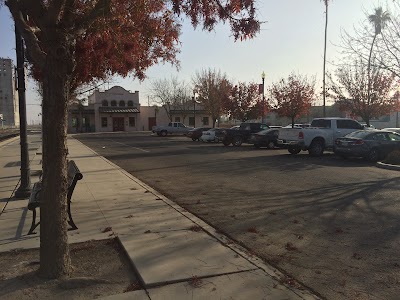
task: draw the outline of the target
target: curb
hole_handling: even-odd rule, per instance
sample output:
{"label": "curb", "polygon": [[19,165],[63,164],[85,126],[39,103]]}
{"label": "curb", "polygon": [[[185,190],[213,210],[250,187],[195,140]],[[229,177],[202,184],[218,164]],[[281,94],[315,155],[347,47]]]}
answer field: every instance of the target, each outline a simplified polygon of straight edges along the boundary
{"label": "curb", "polygon": [[377,162],[376,165],[376,167],[384,169],[391,170],[400,171],[400,166],[396,165],[388,164],[380,162]]}
{"label": "curb", "polygon": [[0,147],[4,146],[18,139],[19,139],[19,133],[17,136],[13,135],[8,136],[6,139],[4,139],[0,140]]}

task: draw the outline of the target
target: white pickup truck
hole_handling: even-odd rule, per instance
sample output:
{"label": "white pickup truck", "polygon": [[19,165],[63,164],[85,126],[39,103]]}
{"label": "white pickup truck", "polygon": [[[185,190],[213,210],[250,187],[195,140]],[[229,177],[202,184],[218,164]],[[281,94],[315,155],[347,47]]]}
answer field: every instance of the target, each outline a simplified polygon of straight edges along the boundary
{"label": "white pickup truck", "polygon": [[193,129],[193,127],[188,127],[182,123],[180,122],[171,122],[167,124],[169,125],[163,126],[153,126],[152,128],[152,132],[155,133],[159,136],[167,136],[167,134],[181,134],[185,135],[187,134],[189,130]]}
{"label": "white pickup truck", "polygon": [[297,154],[302,150],[308,150],[309,154],[313,156],[321,156],[326,149],[333,149],[335,139],[357,130],[362,130],[366,128],[357,121],[351,119],[341,118],[317,118],[312,121],[310,127],[306,128],[279,128],[278,143],[279,144],[288,146],[288,151],[292,154]]}

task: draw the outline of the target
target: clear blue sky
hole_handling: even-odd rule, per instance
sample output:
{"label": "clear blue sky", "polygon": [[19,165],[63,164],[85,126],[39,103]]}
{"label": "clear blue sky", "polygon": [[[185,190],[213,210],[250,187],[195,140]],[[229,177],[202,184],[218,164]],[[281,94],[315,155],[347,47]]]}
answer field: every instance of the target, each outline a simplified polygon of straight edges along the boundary
{"label": "clear blue sky", "polygon": [[[324,28],[325,17],[323,0],[259,0],[257,4],[259,11],[259,19],[267,22],[261,26],[261,31],[255,39],[235,43],[227,25],[220,25],[212,32],[202,32],[199,27],[196,31],[189,24],[184,24],[181,39],[182,44],[181,53],[177,56],[181,63],[181,67],[179,71],[169,65],[160,65],[151,67],[147,73],[148,78],[142,82],[135,80],[131,77],[125,78],[115,77],[109,86],[119,85],[131,91],[140,90],[140,101],[142,105],[147,105],[151,80],[174,76],[189,83],[195,72],[203,69],[214,68],[223,72],[233,81],[256,82],[261,83],[261,72],[266,72],[266,86],[282,77],[289,75],[292,71],[316,77],[317,81],[316,90],[321,91],[323,56]],[[342,29],[353,32],[353,26],[365,19],[365,12],[373,12],[373,8],[382,5],[383,1],[365,0],[331,0],[329,8],[328,41],[327,57],[329,61],[339,62],[340,58],[340,50],[336,45],[340,45],[340,36]],[[14,26],[7,7],[3,6],[0,9],[0,26],[1,34],[0,57],[9,57],[15,61],[15,49]],[[30,80],[27,89],[27,101],[28,123],[39,120],[40,104],[39,96],[34,92],[35,88]],[[328,63],[327,70],[333,70],[334,66]]]}

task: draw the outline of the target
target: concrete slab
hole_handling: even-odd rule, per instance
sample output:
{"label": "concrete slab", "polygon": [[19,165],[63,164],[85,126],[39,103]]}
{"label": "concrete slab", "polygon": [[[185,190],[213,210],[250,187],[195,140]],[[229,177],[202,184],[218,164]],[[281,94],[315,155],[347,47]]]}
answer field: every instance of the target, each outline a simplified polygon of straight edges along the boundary
{"label": "concrete slab", "polygon": [[172,231],[174,232],[152,233],[137,235],[127,234],[120,234],[119,237],[130,258],[137,269],[147,287],[172,282],[187,280],[193,276],[211,276],[247,270],[255,269],[254,265],[249,262],[205,233],[203,232],[181,231]]}
{"label": "concrete slab", "polygon": [[110,210],[103,212],[107,220],[112,226],[113,230],[120,234],[124,233],[125,234],[141,234],[145,232],[160,232],[176,230],[188,230],[195,224],[185,217],[171,208],[164,205],[163,207],[147,207],[143,209],[140,207],[126,208]]}
{"label": "concrete slab", "polygon": [[134,291],[120,294],[114,295],[109,296],[101,298],[96,298],[99,300],[133,300],[131,299],[138,300],[150,300],[145,290],[137,290],[139,291]]}
{"label": "concrete slab", "polygon": [[[28,204],[28,199],[17,199],[13,197],[13,198],[10,199],[5,207],[3,214],[2,214],[0,215],[0,219],[3,218],[3,215],[6,212],[12,211],[17,209],[17,210],[26,208]],[[6,204],[5,202],[4,204]]]}
{"label": "concrete slab", "polygon": [[274,280],[261,270],[251,271],[196,280],[190,280],[187,282],[168,285],[157,288],[148,289],[151,300],[179,300],[190,299],[194,300],[199,299],[233,299],[238,300],[261,299],[272,299],[276,300],[283,299],[293,300],[308,299],[317,299],[315,298],[305,298],[299,295],[294,291]]}
{"label": "concrete slab", "polygon": [[9,251],[13,249],[24,248],[22,249],[35,248],[39,247],[39,240],[38,235],[27,236],[31,223],[32,214],[26,209],[14,209],[16,210],[9,211],[2,214],[0,218],[0,251],[3,252]]}
{"label": "concrete slab", "polygon": [[76,243],[91,240],[100,240],[105,239],[110,237],[111,232],[102,232],[108,227],[113,227],[107,221],[104,217],[101,212],[97,212],[93,213],[89,212],[87,213],[77,213],[72,215],[75,223],[79,229],[75,230],[68,231],[68,237],[69,243]]}

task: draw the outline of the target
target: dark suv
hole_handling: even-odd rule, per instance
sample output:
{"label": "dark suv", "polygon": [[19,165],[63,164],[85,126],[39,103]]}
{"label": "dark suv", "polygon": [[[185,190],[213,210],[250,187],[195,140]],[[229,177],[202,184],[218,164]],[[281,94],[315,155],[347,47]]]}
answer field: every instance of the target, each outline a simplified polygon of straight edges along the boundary
{"label": "dark suv", "polygon": [[242,143],[247,142],[248,142],[249,138],[252,133],[256,133],[262,130],[267,129],[270,127],[266,124],[258,123],[244,122],[246,123],[241,123],[239,129],[228,129],[224,130],[221,132],[221,136],[219,138],[225,146],[227,146],[231,144],[234,146],[241,146]]}
{"label": "dark suv", "polygon": [[195,128],[189,131],[188,132],[186,136],[194,141],[199,140],[199,139],[202,135],[203,131],[206,131],[212,128],[208,127],[202,127],[200,128]]}

